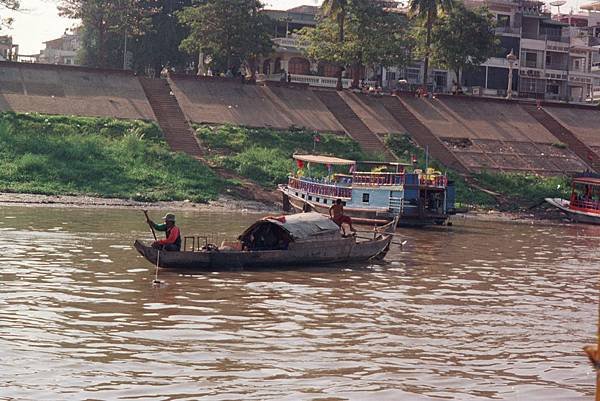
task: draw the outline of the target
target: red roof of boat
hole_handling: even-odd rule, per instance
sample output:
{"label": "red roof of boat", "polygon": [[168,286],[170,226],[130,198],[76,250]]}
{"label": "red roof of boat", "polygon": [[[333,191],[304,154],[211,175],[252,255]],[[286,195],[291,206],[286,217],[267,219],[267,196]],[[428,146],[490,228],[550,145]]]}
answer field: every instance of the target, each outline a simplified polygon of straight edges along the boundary
{"label": "red roof of boat", "polygon": [[575,178],[573,179],[573,183],[579,183],[596,185],[600,185],[600,178],[590,177],[581,177],[579,178]]}

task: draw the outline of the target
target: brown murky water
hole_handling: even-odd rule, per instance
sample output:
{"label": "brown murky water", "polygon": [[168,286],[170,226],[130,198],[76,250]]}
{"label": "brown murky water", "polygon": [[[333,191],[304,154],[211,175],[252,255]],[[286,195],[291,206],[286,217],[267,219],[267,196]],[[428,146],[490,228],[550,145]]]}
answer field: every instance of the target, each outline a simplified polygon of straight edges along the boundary
{"label": "brown murky water", "polygon": [[[259,272],[233,272],[192,275],[160,271],[163,288],[153,288],[154,267],[138,256],[131,246],[134,237],[150,237],[140,212],[129,210],[106,210],[0,207],[0,400],[340,400],[592,400],[596,377],[580,348],[595,341],[600,260],[600,227],[567,225],[556,227],[457,221],[453,227],[403,231],[410,239],[404,249],[393,248],[384,265]],[[253,215],[214,215],[190,212],[179,215],[185,233],[220,230],[222,236],[232,236],[254,219]]]}

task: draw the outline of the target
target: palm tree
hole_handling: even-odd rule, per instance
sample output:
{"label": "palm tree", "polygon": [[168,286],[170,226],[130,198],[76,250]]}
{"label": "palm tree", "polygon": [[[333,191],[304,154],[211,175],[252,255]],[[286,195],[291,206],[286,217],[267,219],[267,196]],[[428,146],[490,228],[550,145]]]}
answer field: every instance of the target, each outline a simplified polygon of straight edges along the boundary
{"label": "palm tree", "polygon": [[426,89],[427,87],[430,49],[431,45],[431,36],[432,28],[441,10],[446,12],[452,9],[454,1],[452,0],[410,0],[409,7],[412,14],[424,19],[425,19],[426,27],[426,41],[424,63],[424,73],[423,84]]}
{"label": "palm tree", "polygon": [[[328,18],[333,18],[337,19],[339,30],[339,35],[338,39],[341,46],[344,41],[344,24],[349,1],[350,0],[324,0],[322,6],[323,15]],[[343,69],[341,65],[339,65],[336,89],[341,91],[343,87],[342,82],[342,71]]]}

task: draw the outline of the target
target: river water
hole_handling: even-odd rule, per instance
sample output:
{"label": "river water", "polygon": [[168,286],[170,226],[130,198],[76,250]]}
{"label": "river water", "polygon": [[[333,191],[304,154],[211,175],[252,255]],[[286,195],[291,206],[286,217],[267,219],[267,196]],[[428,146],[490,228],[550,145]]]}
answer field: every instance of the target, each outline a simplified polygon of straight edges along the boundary
{"label": "river water", "polygon": [[[592,400],[596,377],[581,347],[595,342],[600,261],[600,227],[581,225],[552,226],[480,222],[458,219],[452,227],[400,231],[408,241],[404,248],[392,247],[385,264],[252,272],[226,272],[194,275],[160,270],[161,287],[153,287],[154,267],[136,254],[131,245],[134,238],[151,238],[141,212],[133,210],[0,207],[0,400],[411,400]],[[190,211],[177,214],[184,233],[217,232],[220,237],[233,237],[257,217],[250,214],[214,214]]]}

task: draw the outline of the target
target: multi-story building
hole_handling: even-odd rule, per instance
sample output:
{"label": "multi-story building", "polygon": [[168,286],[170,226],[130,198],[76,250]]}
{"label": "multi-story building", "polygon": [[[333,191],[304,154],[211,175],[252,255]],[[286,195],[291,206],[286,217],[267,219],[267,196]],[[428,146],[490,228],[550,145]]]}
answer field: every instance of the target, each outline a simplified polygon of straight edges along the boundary
{"label": "multi-story building", "polygon": [[[457,78],[453,72],[431,66],[428,79],[431,91],[450,92],[458,80],[465,89],[474,94],[492,96],[506,96],[509,79],[509,71],[512,71],[512,93],[521,97],[578,102],[588,102],[600,99],[600,12],[600,1],[595,5],[588,5],[587,14],[551,15],[543,2],[535,0],[465,0],[465,4],[470,7],[486,6],[496,19],[496,32],[500,43],[498,53],[478,67],[464,72]],[[259,71],[272,79],[279,79],[283,71],[291,73],[293,82],[304,82],[317,86],[335,86],[337,67],[329,63],[310,61],[303,53],[303,48],[293,32],[305,26],[315,26],[318,8],[313,6],[301,6],[286,11],[276,10],[264,11],[277,22],[274,34],[275,49],[273,56],[263,61]],[[406,67],[376,68],[362,72],[363,78],[378,81],[383,87],[392,89],[399,87],[415,88],[423,83],[424,70],[422,61],[417,61]],[[346,71],[345,87],[350,86],[351,71]],[[511,62],[507,56],[512,52],[516,59]],[[407,12],[406,9],[394,9],[395,12]]]}
{"label": "multi-story building", "polygon": [[41,50],[38,60],[41,63],[52,64],[77,65],[77,53],[81,46],[81,40],[80,29],[76,29],[72,32],[66,32],[59,38],[44,42],[45,49]]}
{"label": "multi-story building", "polygon": [[[263,59],[259,67],[259,73],[264,75],[267,79],[278,80],[286,73],[290,73],[292,82],[307,83],[314,86],[335,87],[337,80],[338,66],[324,61],[309,60],[304,53],[304,46],[298,38],[296,32],[305,27],[312,27],[316,26],[319,7],[305,5],[285,10],[264,10],[263,12],[275,21],[273,35],[274,51],[271,56]],[[343,81],[344,87],[350,87],[352,72],[349,67],[343,74]],[[364,70],[363,75],[373,75],[373,71]]]}

